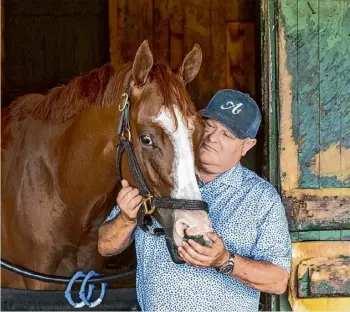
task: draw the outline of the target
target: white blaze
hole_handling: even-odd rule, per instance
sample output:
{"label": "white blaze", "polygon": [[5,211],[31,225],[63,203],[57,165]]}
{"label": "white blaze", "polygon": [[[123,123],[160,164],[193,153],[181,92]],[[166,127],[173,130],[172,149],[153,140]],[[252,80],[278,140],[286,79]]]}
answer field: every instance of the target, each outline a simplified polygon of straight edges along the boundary
{"label": "white blaze", "polygon": [[164,128],[164,130],[168,135],[173,143],[174,153],[174,163],[172,172],[174,179],[174,189],[171,194],[172,198],[185,199],[194,199],[201,200],[201,196],[195,175],[194,155],[192,141],[192,133],[193,131],[187,128],[183,121],[182,115],[176,105],[174,108],[178,126],[175,131],[175,123],[172,119],[169,110],[162,107],[158,115],[153,120]]}

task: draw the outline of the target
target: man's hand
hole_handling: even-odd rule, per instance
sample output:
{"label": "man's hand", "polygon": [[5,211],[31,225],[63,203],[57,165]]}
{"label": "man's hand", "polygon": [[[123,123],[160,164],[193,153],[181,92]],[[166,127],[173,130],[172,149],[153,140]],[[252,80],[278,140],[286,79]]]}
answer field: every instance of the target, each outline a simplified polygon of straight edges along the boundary
{"label": "man's hand", "polygon": [[212,243],[212,247],[206,247],[199,244],[190,239],[189,242],[183,241],[182,246],[178,248],[178,252],[182,259],[189,264],[200,268],[204,268],[217,267],[225,263],[229,258],[229,252],[225,248],[223,242],[219,236],[215,233],[209,233],[208,236]]}
{"label": "man's hand", "polygon": [[128,223],[135,223],[136,221],[137,213],[141,204],[142,198],[143,197],[139,194],[139,190],[130,186],[127,180],[121,180],[122,188],[118,194],[117,199],[117,204],[119,207],[121,212],[120,213],[121,218]]}

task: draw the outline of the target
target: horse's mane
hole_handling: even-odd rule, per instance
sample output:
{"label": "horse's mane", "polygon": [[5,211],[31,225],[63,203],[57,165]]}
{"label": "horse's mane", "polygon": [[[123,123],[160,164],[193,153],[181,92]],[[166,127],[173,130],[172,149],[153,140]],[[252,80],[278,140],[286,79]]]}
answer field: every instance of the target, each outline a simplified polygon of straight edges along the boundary
{"label": "horse's mane", "polygon": [[[31,115],[35,119],[57,123],[63,122],[71,118],[85,108],[94,107],[104,107],[118,104],[122,93],[125,87],[126,77],[132,66],[132,63],[125,64],[117,73],[111,64],[107,64],[85,75],[77,77],[70,81],[67,85],[53,88],[46,95],[40,94],[30,94],[20,97],[11,103],[10,107],[12,117],[18,120],[22,120]],[[155,80],[158,85],[163,96],[164,104],[170,111],[174,118],[175,115],[174,108],[174,104],[178,105],[186,122],[189,117],[194,117],[197,113],[183,84],[176,76],[167,65],[160,64],[156,64],[151,71],[149,76],[151,80]]]}
{"label": "horse's mane", "polygon": [[[64,122],[85,108],[93,106],[102,106],[104,92],[111,77],[115,72],[111,64],[106,64],[99,68],[92,71],[86,75],[80,76],[73,79],[65,86],[56,87],[50,90],[46,95],[40,94],[30,94],[17,98],[10,106],[11,114],[13,118],[21,120],[29,116],[45,121],[58,122]],[[120,72],[125,72],[125,66]]]}

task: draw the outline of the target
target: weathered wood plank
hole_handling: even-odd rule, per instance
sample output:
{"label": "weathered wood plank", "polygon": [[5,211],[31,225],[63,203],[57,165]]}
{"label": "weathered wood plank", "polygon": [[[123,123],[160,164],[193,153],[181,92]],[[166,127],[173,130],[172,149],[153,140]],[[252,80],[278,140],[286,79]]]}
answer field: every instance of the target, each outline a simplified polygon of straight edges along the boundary
{"label": "weathered wood plank", "polygon": [[326,258],[339,258],[339,255],[350,256],[350,241],[315,241],[309,242],[292,243],[292,265],[289,282],[289,301],[294,312],[295,311],[348,311],[349,303],[349,297],[339,298],[341,297],[322,297],[312,300],[304,298],[299,298],[298,293],[298,285],[299,281],[298,274],[299,264],[303,261],[311,259],[328,257]]}
{"label": "weathered wood plank", "polygon": [[144,40],[148,40],[151,49],[153,50],[153,1],[137,1],[135,5],[139,6],[140,14],[141,14],[139,22],[140,24],[140,39],[139,46]]}
{"label": "weathered wood plank", "polygon": [[299,232],[292,232],[290,233],[291,241],[294,242],[298,242],[299,240]]}
{"label": "weathered wood plank", "polygon": [[350,88],[349,90],[350,82],[350,8],[350,0],[345,1],[341,1],[342,23],[341,57],[340,78],[341,83],[339,88],[340,96],[339,100],[341,107],[341,137],[340,141],[341,165],[341,170],[343,186],[344,187],[350,188]]}
{"label": "weathered wood plank", "polygon": [[256,63],[255,56],[255,27],[254,23],[231,22],[227,24],[227,37],[226,41],[227,47],[227,61],[228,71],[226,84],[227,88],[236,89],[249,94],[254,98],[256,94],[256,74],[255,67]]}
{"label": "weathered wood plank", "polygon": [[350,230],[342,230],[341,233],[341,240],[350,240]]}
{"label": "weathered wood plank", "polygon": [[350,295],[350,257],[340,255],[337,257],[329,258],[331,257],[312,258],[301,262],[298,266],[298,298],[305,298],[330,297],[341,297]]}
{"label": "weathered wood plank", "polygon": [[153,53],[155,61],[158,63],[169,63],[170,59],[169,40],[170,33],[169,32],[169,17],[168,4],[169,0],[154,0],[153,3],[154,7],[153,12],[153,45],[154,49]]}
{"label": "weathered wood plank", "polygon": [[333,231],[320,231],[320,240],[341,240],[341,232],[340,230],[337,230]]}
{"label": "weathered wood plank", "polygon": [[298,236],[299,241],[309,241],[320,240],[320,231],[309,231],[305,232],[299,232],[299,238]]}
{"label": "weathered wood plank", "polygon": [[[258,1],[252,0],[235,0],[231,1],[217,1],[223,3],[225,10],[223,11],[224,15],[221,18],[225,15],[225,20],[229,22],[256,22],[256,17],[259,13],[258,8]],[[211,0],[216,1],[218,0]]]}
{"label": "weathered wood plank", "polygon": [[120,12],[118,8],[118,5],[119,1],[109,0],[108,1],[108,14],[109,36],[109,50],[111,63],[116,65],[120,64],[121,52],[118,45],[119,27]]}
{"label": "weathered wood plank", "polygon": [[297,46],[298,32],[298,0],[290,1],[279,1],[281,15],[279,16],[278,31],[279,36],[278,41],[278,57],[279,71],[278,71],[280,114],[279,124],[280,130],[280,173],[281,187],[282,191],[288,194],[299,187],[298,141],[299,131],[298,117],[299,113],[298,108],[298,82],[297,78],[298,72],[298,50]]}
{"label": "weathered wood plank", "polygon": [[192,100],[198,109],[199,108],[206,106],[210,99],[212,94],[211,87],[212,76],[211,51],[211,31],[210,27],[211,23],[211,16],[210,12],[211,4],[211,0],[193,0],[185,2],[185,21],[184,38],[184,54],[187,54],[193,47],[196,42],[201,46],[203,55],[203,61],[199,72],[196,78],[189,84],[188,89]]}
{"label": "weathered wood plank", "polygon": [[[141,35],[141,21],[143,20],[141,11],[137,0],[109,0],[109,6],[110,34],[111,56],[112,63],[117,67],[125,63],[132,61],[139,46],[142,42]],[[152,41],[149,43],[152,49]]]}
{"label": "weathered wood plank", "polygon": [[[212,92],[213,94],[219,90],[226,88],[227,67],[225,62],[227,53],[226,40],[226,32],[227,24],[226,20],[222,18],[226,13],[225,6],[222,1],[216,1],[212,0],[211,5],[211,32],[212,34],[211,39],[212,61]],[[204,102],[202,106],[204,108]]]}
{"label": "weathered wood plank", "polygon": [[[259,103],[260,103],[256,90],[256,63],[255,32],[256,31],[255,24],[251,22],[228,22],[226,30],[226,49],[227,51],[226,56],[227,62],[226,87],[229,88],[239,90],[242,92],[247,93]],[[255,146],[242,160],[242,165],[247,166],[252,170],[256,172],[259,171],[259,164],[256,160],[260,158],[257,154],[257,150],[260,146]]]}
{"label": "weathered wood plank", "polygon": [[319,159],[320,187],[340,187],[342,183],[341,180],[341,168],[339,144],[340,136],[340,112],[339,91],[340,81],[342,78],[340,74],[341,70],[341,23],[342,19],[341,12],[341,5],[340,1],[335,1],[319,0],[319,19],[320,21],[319,30],[320,92],[320,153],[316,155],[315,164]]}
{"label": "weathered wood plank", "polygon": [[303,1],[299,0],[298,5],[298,54],[297,58],[298,68],[298,72],[296,77],[298,85],[298,113],[299,132],[298,142],[299,146],[299,152],[298,156],[300,169],[300,178],[299,182],[300,188],[319,188],[319,160],[317,156],[319,149],[319,136],[320,132],[319,123],[319,61],[319,45],[318,41],[319,19],[319,5],[318,0]]}
{"label": "weathered wood plank", "polygon": [[[350,0],[342,1],[338,0],[332,1],[321,0],[321,13],[325,18],[319,15],[318,2],[314,1],[279,1],[280,8],[279,35],[278,41],[279,55],[280,135],[280,163],[281,187],[283,196],[299,197],[305,195],[322,196],[350,196],[350,92],[347,86],[350,85],[350,78],[348,74],[350,70]],[[332,95],[336,97],[339,108],[329,114],[323,115],[317,104],[318,95],[321,95],[320,101],[326,103],[334,101]],[[337,19],[342,38],[340,42],[334,43],[334,26],[336,22],[333,14],[339,12],[340,3],[340,15]],[[317,147],[319,136],[325,146],[324,150]],[[318,84],[319,75],[318,66],[322,71],[322,81]],[[319,62],[311,57],[318,57],[318,52],[321,58]],[[296,55],[295,50],[296,40],[298,44],[298,50]],[[331,10],[331,17],[326,14],[327,10]],[[336,124],[337,120],[334,133],[332,121]],[[298,24],[295,17],[296,11],[298,16]],[[316,122],[320,117],[320,125]],[[318,175],[322,168],[322,176]],[[328,45],[334,48],[328,50]],[[307,103],[306,98],[312,99]],[[321,46],[317,46],[320,39]],[[298,86],[297,93],[294,89]],[[324,131],[321,127],[328,128]],[[338,135],[339,139],[333,139]],[[321,169],[321,163],[325,163]],[[318,21],[321,26],[319,30]],[[329,37],[326,32],[330,33]],[[334,79],[329,74],[333,75]]]}
{"label": "weathered wood plank", "polygon": [[308,230],[317,230],[346,229],[350,228],[350,197],[329,197],[305,196],[299,199],[290,197],[283,199],[289,224],[290,230],[294,231],[301,230],[305,231]]}
{"label": "weathered wood plank", "polygon": [[168,11],[169,9],[169,47],[170,57],[169,64],[172,68],[176,68],[182,61],[185,53],[184,50],[184,37],[185,17],[184,10],[185,12],[184,1],[182,0],[169,0]]}
{"label": "weathered wood plank", "polygon": [[350,240],[350,231],[348,230],[323,230],[321,231],[305,231],[291,232],[290,234],[292,242],[311,241],[317,240],[322,241],[331,241],[346,240]]}

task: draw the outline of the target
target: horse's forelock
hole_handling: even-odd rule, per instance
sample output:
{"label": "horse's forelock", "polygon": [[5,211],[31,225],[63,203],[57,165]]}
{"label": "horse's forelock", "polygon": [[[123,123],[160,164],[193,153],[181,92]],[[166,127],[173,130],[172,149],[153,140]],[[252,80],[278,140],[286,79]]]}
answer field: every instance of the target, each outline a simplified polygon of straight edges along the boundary
{"label": "horse's forelock", "polygon": [[169,67],[163,64],[156,64],[150,74],[151,79],[155,80],[159,88],[163,98],[163,103],[166,108],[168,108],[175,122],[175,127],[178,128],[177,120],[174,109],[174,104],[178,107],[183,117],[183,121],[187,127],[194,118],[198,118],[200,120],[198,112],[196,110],[195,106],[191,100],[184,84],[171,70]]}

